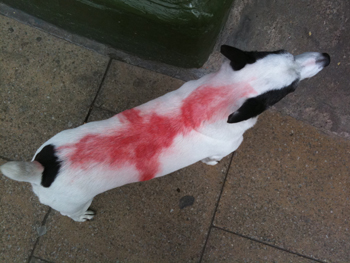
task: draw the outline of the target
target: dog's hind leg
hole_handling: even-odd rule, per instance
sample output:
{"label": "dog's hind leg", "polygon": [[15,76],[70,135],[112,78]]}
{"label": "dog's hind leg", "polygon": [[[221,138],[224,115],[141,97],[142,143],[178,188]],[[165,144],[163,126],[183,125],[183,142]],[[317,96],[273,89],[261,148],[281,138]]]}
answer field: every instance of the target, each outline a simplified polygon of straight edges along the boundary
{"label": "dog's hind leg", "polygon": [[[86,220],[90,220],[94,217],[95,213],[95,212],[90,210],[86,210],[84,211],[80,211],[74,214],[68,215],[67,216],[74,220],[74,221],[79,222],[85,222]],[[60,213],[63,215],[65,215],[65,214]]]}
{"label": "dog's hind leg", "polygon": [[92,202],[92,200],[91,200],[85,204],[82,208],[77,211],[73,213],[67,213],[61,212],[61,214],[69,217],[75,221],[78,222],[85,222],[86,220],[90,220],[94,217],[95,213],[94,211],[88,209],[90,206]]}

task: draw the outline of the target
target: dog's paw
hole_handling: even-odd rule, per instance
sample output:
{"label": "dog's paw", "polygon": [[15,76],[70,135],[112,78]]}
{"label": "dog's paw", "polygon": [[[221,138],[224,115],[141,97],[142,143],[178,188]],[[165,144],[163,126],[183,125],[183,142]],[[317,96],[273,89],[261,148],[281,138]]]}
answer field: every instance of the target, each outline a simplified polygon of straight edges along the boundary
{"label": "dog's paw", "polygon": [[93,219],[93,218],[95,214],[95,212],[90,210],[87,210],[84,214],[80,216],[80,219],[84,221],[81,221],[83,222],[87,220],[89,220]]}
{"label": "dog's paw", "polygon": [[213,166],[219,163],[218,161],[201,161],[204,163],[208,165],[209,165]]}
{"label": "dog's paw", "polygon": [[78,216],[71,217],[74,221],[79,222],[85,222],[86,220],[90,220],[94,218],[95,212],[90,210],[88,210],[86,211],[82,214]]}
{"label": "dog's paw", "polygon": [[207,157],[209,158],[206,158],[202,160],[201,161],[206,164],[209,165],[213,166],[217,164],[218,164],[221,159],[217,158],[213,157],[215,158]]}

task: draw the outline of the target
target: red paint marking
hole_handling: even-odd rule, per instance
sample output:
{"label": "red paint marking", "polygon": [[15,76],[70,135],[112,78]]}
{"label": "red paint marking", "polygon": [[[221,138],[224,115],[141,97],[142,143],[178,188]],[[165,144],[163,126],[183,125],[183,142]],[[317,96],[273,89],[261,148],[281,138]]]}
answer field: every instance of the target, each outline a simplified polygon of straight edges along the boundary
{"label": "red paint marking", "polygon": [[[110,135],[96,134],[90,134],[86,135],[76,143],[62,146],[57,149],[64,150],[65,157],[71,162],[72,166],[81,167],[88,163],[101,163],[108,164],[117,168],[127,164],[134,165],[140,173],[140,182],[154,178],[159,171],[160,166],[159,159],[160,155],[163,151],[171,146],[174,140],[177,135],[187,135],[192,129],[197,129],[205,122],[216,121],[219,116],[226,118],[230,114],[226,112],[229,106],[235,101],[240,98],[245,97],[255,92],[250,86],[240,88],[239,91],[228,86],[220,87],[210,87],[204,86],[198,88],[187,97],[183,102],[180,113],[168,116],[163,116],[159,115],[154,112],[147,112],[144,114],[136,108],[124,111],[118,115],[120,120],[122,120],[122,126],[114,131]],[[231,94],[234,89],[236,94]]]}

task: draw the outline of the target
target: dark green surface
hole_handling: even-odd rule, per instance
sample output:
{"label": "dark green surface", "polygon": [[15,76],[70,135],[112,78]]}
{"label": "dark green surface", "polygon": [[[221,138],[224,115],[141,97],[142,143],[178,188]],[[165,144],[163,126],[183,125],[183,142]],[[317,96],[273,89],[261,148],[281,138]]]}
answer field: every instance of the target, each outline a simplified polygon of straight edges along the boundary
{"label": "dark green surface", "polygon": [[233,0],[114,0],[0,0],[1,2],[30,14],[71,32],[90,38],[144,58],[159,61],[177,66],[188,68],[193,67],[200,67],[207,59],[213,48],[219,33],[226,20],[229,9]]}

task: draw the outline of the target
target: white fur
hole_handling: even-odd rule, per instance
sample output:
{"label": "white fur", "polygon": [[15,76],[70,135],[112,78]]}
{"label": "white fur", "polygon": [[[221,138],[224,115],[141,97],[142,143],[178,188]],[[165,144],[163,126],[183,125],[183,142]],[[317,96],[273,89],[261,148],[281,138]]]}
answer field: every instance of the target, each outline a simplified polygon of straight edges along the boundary
{"label": "white fur", "polygon": [[[197,80],[187,82],[181,88],[135,108],[144,116],[154,113],[160,116],[175,116],[179,114],[182,105],[187,98],[204,86],[210,86],[219,89],[224,86],[231,89],[227,97],[232,99],[229,104],[218,109],[211,119],[203,121],[201,125],[185,134],[179,133],[174,139],[170,147],[162,149],[158,159],[159,167],[154,177],[159,177],[170,173],[201,160],[208,165],[214,165],[224,157],[237,149],[242,142],[244,132],[256,123],[257,117],[233,124],[226,123],[228,115],[236,111],[248,98],[257,96],[268,91],[282,88],[289,85],[297,79],[301,80],[314,75],[323,68],[316,63],[319,53],[309,53],[295,57],[288,53],[270,55],[252,64],[247,64],[243,69],[234,72],[228,62],[225,62],[217,73],[207,75]],[[59,173],[50,187],[44,187],[40,184],[42,169],[39,163],[34,162],[34,157],[48,144],[54,145],[56,149],[62,146],[76,143],[89,134],[107,136],[117,129],[124,129],[126,120],[124,115],[118,114],[110,119],[86,124],[76,128],[62,131],[43,144],[37,151],[33,158],[32,163],[8,163],[1,167],[2,173],[15,180],[31,182],[35,193],[39,198],[41,203],[46,204],[77,221],[82,222],[93,217],[93,212],[87,210],[96,195],[110,189],[140,180],[140,173],[131,160],[117,167],[103,163],[86,162],[82,167],[74,166],[68,159],[69,149],[60,150],[55,154],[62,161]],[[252,91],[242,96],[247,88]],[[179,122],[179,129],[183,125]]]}

